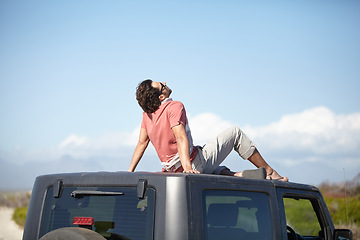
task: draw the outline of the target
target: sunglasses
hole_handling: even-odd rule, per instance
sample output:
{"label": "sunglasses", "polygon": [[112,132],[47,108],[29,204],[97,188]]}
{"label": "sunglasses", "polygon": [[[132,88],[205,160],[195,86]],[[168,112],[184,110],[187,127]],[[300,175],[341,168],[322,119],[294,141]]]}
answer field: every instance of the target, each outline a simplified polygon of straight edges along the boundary
{"label": "sunglasses", "polygon": [[162,94],[163,90],[166,89],[166,85],[162,84],[164,83],[158,82],[162,85],[161,86],[160,94]]}

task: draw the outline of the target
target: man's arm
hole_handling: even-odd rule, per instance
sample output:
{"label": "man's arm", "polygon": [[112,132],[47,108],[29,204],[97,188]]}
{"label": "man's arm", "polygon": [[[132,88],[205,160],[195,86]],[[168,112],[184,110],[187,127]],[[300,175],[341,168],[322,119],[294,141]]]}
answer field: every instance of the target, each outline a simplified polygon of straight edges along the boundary
{"label": "man's arm", "polygon": [[190,159],[189,147],[189,143],[184,126],[181,124],[178,125],[173,127],[172,129],[176,138],[178,151],[181,163],[185,173],[200,173],[199,171],[195,170],[192,169]]}
{"label": "man's arm", "polygon": [[133,154],[129,169],[128,170],[129,172],[133,172],[141,159],[148,145],[150,140],[146,131],[143,127],[142,129],[141,127],[140,132],[139,140]]}

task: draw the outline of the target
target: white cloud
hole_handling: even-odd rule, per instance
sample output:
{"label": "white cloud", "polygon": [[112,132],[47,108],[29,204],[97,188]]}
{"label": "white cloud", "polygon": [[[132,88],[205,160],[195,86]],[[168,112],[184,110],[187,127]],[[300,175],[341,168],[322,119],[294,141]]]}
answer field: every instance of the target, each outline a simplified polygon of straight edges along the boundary
{"label": "white cloud", "polygon": [[189,121],[192,134],[195,146],[196,145],[201,145],[205,144],[229,127],[233,125],[230,121],[227,121],[223,119],[219,116],[213,113],[203,113],[193,117],[189,117]]}
{"label": "white cloud", "polygon": [[354,152],[359,153],[360,141],[360,113],[354,113],[346,115],[337,115],[325,107],[319,107],[307,110],[300,113],[285,115],[278,121],[265,126],[257,127],[248,126],[244,128],[245,132],[263,146],[270,149],[284,150],[285,149],[289,150],[304,151],[327,155],[329,154]]}
{"label": "white cloud", "polygon": [[60,143],[56,149],[58,155],[62,156],[67,155],[77,158],[90,158],[95,156],[116,157],[123,155],[122,152],[125,148],[128,151],[134,148],[137,141],[138,136],[139,132],[139,128],[135,128],[132,132],[118,132],[106,133],[102,135],[95,138],[91,138],[86,136],[81,136],[74,134],[72,134],[65,139],[64,141]]}
{"label": "white cloud", "polygon": [[60,143],[59,147],[60,149],[69,148],[76,148],[80,146],[85,144],[87,140],[87,137],[82,137],[75,134],[73,134],[68,137],[62,142]]}

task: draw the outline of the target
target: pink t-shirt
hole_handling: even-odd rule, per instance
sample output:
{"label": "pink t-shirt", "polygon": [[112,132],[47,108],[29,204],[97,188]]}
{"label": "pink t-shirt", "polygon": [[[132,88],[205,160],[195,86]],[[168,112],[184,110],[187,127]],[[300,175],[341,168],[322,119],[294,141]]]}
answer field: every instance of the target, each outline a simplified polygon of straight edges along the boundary
{"label": "pink t-shirt", "polygon": [[192,161],[196,158],[197,149],[193,144],[191,133],[188,123],[184,106],[181,102],[177,101],[172,101],[172,99],[165,99],[160,107],[153,113],[148,113],[144,112],[141,127],[145,129],[160,159],[164,166],[165,170],[170,171],[178,171],[182,169],[170,168],[173,166],[179,166],[180,160],[177,147],[176,139],[173,132],[172,127],[176,126],[180,124],[184,125],[189,142],[189,146],[190,160]]}

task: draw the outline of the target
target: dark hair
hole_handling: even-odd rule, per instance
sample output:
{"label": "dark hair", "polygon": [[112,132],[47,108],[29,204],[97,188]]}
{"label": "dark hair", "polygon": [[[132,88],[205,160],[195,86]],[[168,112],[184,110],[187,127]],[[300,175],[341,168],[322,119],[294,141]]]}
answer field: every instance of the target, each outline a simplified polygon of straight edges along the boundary
{"label": "dark hair", "polygon": [[153,81],[149,79],[147,79],[140,83],[137,88],[136,93],[136,98],[141,108],[142,108],[144,112],[148,113],[152,113],[156,111],[159,107],[161,104],[161,102],[159,98],[160,94],[160,91],[151,85]]}

